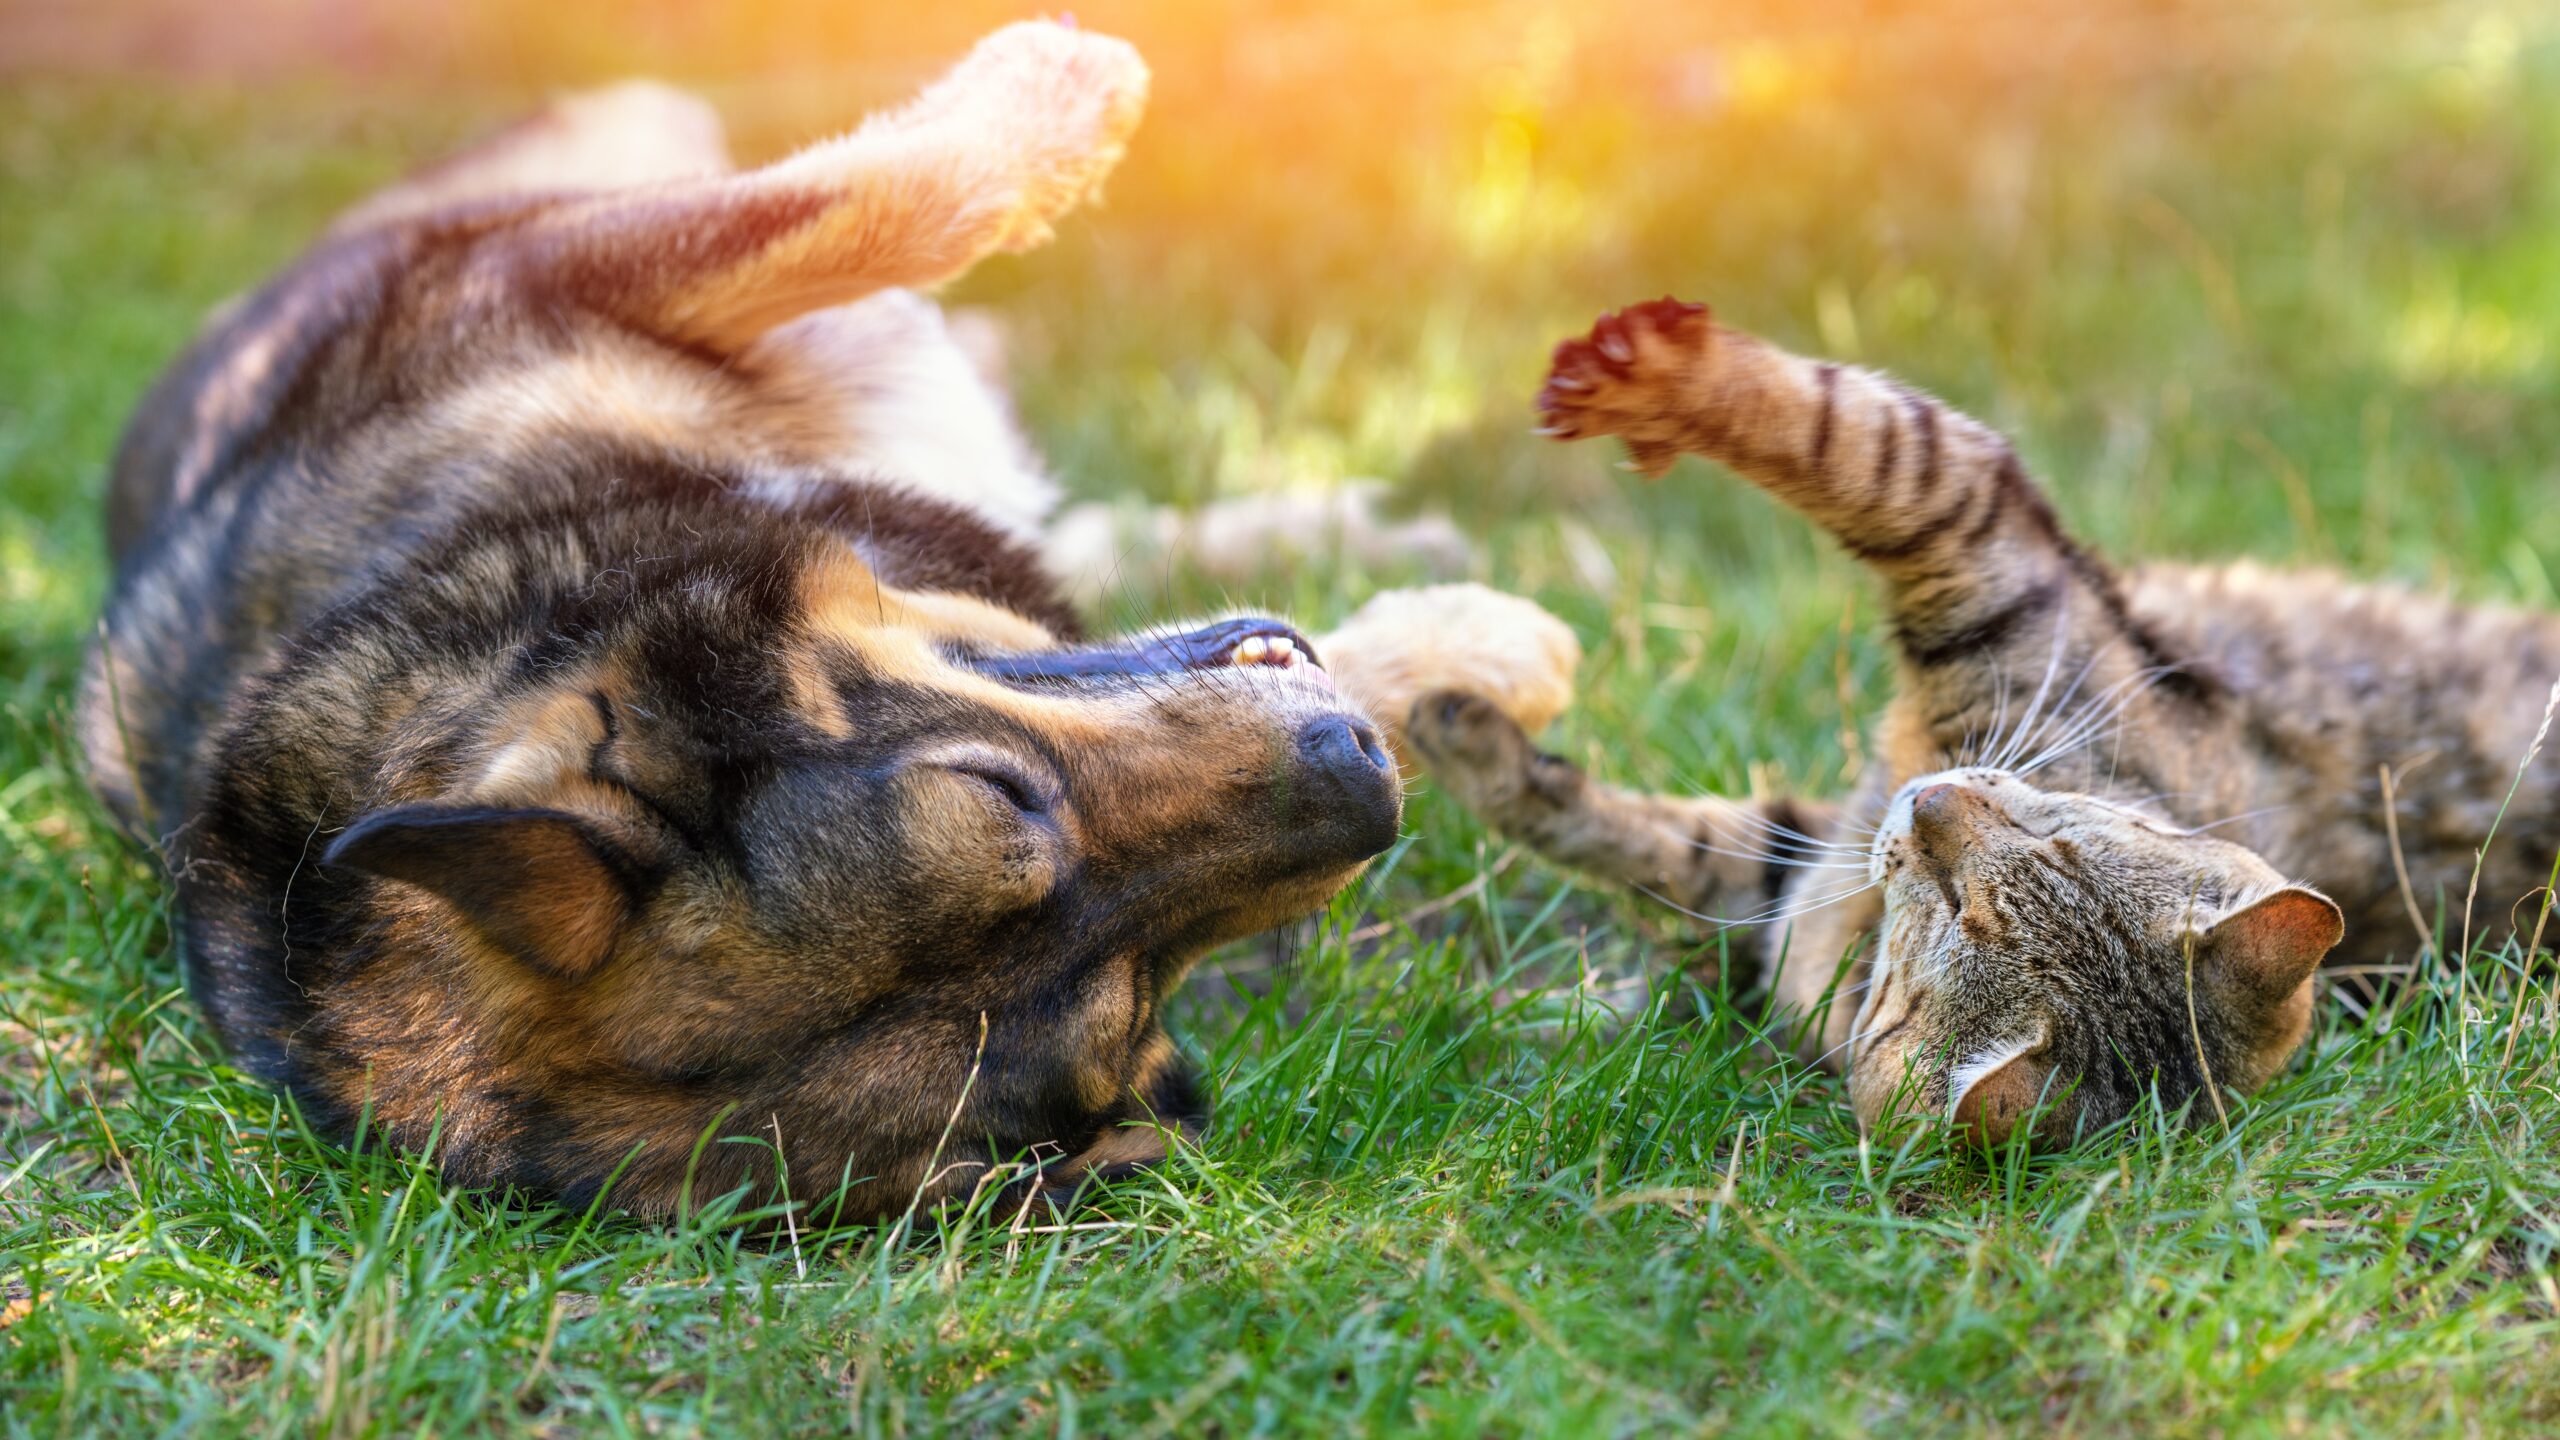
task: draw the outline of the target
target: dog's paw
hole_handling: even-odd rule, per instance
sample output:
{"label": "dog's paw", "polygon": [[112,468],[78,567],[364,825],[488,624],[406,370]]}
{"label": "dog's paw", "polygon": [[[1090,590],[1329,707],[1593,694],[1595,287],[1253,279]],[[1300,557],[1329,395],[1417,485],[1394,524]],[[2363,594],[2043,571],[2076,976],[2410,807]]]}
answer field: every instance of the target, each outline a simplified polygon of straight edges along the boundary
{"label": "dog's paw", "polygon": [[1408,753],[1402,725],[1418,699],[1438,692],[1463,690],[1532,733],[1552,723],[1570,705],[1581,649],[1572,629],[1530,601],[1469,582],[1380,592],[1335,630],[1317,638],[1318,651],[1342,694],[1362,708],[1385,732],[1409,775],[1419,758]]}
{"label": "dog's paw", "polygon": [[1530,811],[1548,812],[1570,803],[1583,782],[1582,772],[1570,762],[1539,750],[1522,727],[1488,698],[1467,692],[1441,691],[1420,697],[1405,716],[1404,729],[1414,757],[1431,777],[1457,801],[1499,828],[1518,830],[1534,818]]}
{"label": "dog's paw", "polygon": [[1567,339],[1556,348],[1546,380],[1536,399],[1543,434],[1563,439],[1614,434],[1627,443],[1633,468],[1649,477],[1659,477],[1679,454],[1694,411],[1699,377],[1713,350],[1715,329],[1706,306],[1665,297],[1601,316],[1586,336]]}
{"label": "dog's paw", "polygon": [[1010,200],[1005,250],[1027,249],[1049,239],[1051,222],[1093,194],[1117,163],[1142,116],[1151,82],[1147,65],[1127,42],[1057,22],[1033,21],[1011,24],[982,40],[936,90],[957,91],[957,113],[986,131],[980,143],[1006,152],[992,156],[1019,186]]}

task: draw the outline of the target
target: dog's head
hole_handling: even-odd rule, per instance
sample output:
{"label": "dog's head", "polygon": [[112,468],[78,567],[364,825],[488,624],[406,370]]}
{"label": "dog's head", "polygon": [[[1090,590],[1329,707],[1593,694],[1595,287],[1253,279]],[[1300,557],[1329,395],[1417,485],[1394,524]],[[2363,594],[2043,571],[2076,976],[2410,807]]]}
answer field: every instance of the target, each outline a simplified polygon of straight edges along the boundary
{"label": "dog's head", "polygon": [[918,587],[851,543],[802,535],[798,551],[763,559],[732,536],[702,547],[711,560],[533,574],[503,545],[433,560],[433,574],[485,576],[491,614],[452,623],[483,632],[457,648],[505,661],[368,695],[360,658],[383,640],[285,670],[319,679],[267,700],[301,731],[357,722],[354,706],[403,705],[380,793],[361,799],[300,894],[335,893],[374,961],[347,970],[296,1045],[397,1136],[443,1124],[449,1169],[581,1197],[628,1161],[614,1197],[648,1211],[767,1176],[762,1151],[696,1143],[708,1131],[776,1139],[801,1196],[859,1180],[848,1216],[975,1184],[987,1161],[1038,1150],[1070,1172],[1147,1153],[1123,1122],[1196,1123],[1201,1110],[1158,1019],[1165,995],[1200,952],[1313,912],[1397,836],[1401,791],[1393,762],[1368,720],[1339,699],[1304,639],[1279,621],[1244,617],[1085,645],[967,588]]}

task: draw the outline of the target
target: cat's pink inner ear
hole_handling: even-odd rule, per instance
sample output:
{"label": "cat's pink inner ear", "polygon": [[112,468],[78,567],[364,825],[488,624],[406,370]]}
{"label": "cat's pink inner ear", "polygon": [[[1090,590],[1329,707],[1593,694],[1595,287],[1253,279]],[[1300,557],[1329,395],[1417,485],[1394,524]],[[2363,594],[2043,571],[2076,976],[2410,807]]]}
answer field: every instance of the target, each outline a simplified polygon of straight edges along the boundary
{"label": "cat's pink inner ear", "polygon": [[1950,1117],[1957,1127],[1968,1131],[1984,1146],[1996,1146],[2006,1142],[2016,1127],[2047,1095],[2049,1081],[2053,1078],[2053,1068],[2040,1052],[2033,1051],[2014,1056],[1988,1073],[1973,1080],[1957,1097]]}
{"label": "cat's pink inner ear", "polygon": [[2325,896],[2304,887],[2284,887],[2218,920],[2204,938],[2206,951],[2218,975],[2244,992],[2271,1004],[2289,997],[2344,937],[2344,920],[2339,907]]}

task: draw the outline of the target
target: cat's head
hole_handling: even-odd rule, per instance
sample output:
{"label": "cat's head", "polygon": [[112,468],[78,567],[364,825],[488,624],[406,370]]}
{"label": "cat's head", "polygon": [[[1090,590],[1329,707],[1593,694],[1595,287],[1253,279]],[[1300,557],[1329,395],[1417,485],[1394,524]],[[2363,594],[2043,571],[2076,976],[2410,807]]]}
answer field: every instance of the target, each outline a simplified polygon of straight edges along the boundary
{"label": "cat's head", "polygon": [[2209,1083],[2248,1092],[2267,1082],[2291,1056],[2309,1030],[2313,971],[2344,933],[2339,907],[2317,892],[2290,883],[2254,851],[2207,833],[2182,829],[2140,809],[2093,796],[2047,791],[2003,771],[1970,768],[1923,776],[1902,787],[1878,830],[1869,860],[1887,904],[1870,984],[1861,998],[1849,1069],[1853,1103],[1866,1126],[1897,1110],[1940,1114],[1995,1144],[2035,1113],[2033,1140],[2052,1145],[2123,1118],[2154,1088],[2173,1110]]}

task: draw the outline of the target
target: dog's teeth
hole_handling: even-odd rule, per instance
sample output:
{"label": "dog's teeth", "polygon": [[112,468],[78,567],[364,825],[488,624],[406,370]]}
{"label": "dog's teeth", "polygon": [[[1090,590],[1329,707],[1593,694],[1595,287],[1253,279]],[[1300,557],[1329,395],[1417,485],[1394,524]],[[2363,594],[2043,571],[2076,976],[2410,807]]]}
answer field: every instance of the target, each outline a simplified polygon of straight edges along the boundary
{"label": "dog's teeth", "polygon": [[1303,664],[1314,669],[1312,661],[1293,636],[1264,634],[1251,636],[1240,642],[1229,652],[1228,660],[1231,665],[1295,669]]}

